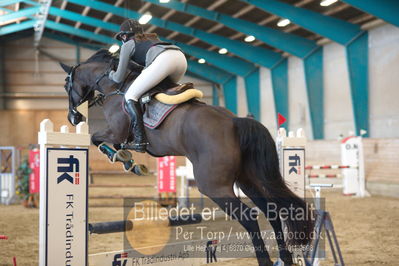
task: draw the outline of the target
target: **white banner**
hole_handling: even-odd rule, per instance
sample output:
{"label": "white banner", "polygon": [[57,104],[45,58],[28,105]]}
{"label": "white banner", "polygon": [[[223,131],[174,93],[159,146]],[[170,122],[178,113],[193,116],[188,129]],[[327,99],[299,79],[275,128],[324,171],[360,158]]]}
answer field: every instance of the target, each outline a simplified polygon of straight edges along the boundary
{"label": "white banner", "polygon": [[47,198],[41,200],[46,200],[46,222],[47,226],[46,233],[46,265],[87,265],[87,191],[88,169],[88,149],[48,148],[46,155],[47,159],[46,166]]}

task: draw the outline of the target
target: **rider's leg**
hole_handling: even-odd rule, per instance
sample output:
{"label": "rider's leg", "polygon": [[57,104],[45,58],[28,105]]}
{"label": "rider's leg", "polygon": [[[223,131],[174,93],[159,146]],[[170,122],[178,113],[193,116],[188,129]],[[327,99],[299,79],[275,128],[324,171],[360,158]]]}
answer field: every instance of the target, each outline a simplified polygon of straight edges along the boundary
{"label": "rider's leg", "polygon": [[179,82],[186,72],[187,68],[187,61],[184,54],[182,52],[178,51],[176,52],[174,56],[174,60],[176,63],[176,70],[172,73],[169,76],[172,82],[177,83]]}
{"label": "rider's leg", "polygon": [[[145,92],[154,87],[167,77],[172,75],[177,71],[181,77],[185,73],[182,73],[183,68],[185,71],[187,65],[184,56],[180,51],[174,50],[166,50],[155,59],[151,65],[144,69],[141,73],[131,85],[125,94],[126,108],[132,121],[131,123],[134,134],[134,139],[133,143],[128,144],[128,147],[140,152],[144,152],[146,148],[147,142],[145,134],[141,109],[138,100]],[[183,55],[183,61],[181,55]]]}
{"label": "rider's leg", "polygon": [[143,120],[143,116],[140,104],[139,102],[130,99],[126,101],[126,109],[131,119],[131,125],[133,130],[134,138],[133,143],[128,143],[128,148],[130,148],[136,151],[141,152],[145,152],[146,148],[147,142],[144,129]]}
{"label": "rider's leg", "polygon": [[172,81],[177,82],[184,74],[187,68],[187,62],[184,55],[181,51],[175,50],[167,50],[162,53],[156,57],[156,58],[150,65],[146,67],[130,86],[125,95],[125,100],[131,99],[137,102],[142,95],[149,90],[154,87],[167,77],[170,77]]}

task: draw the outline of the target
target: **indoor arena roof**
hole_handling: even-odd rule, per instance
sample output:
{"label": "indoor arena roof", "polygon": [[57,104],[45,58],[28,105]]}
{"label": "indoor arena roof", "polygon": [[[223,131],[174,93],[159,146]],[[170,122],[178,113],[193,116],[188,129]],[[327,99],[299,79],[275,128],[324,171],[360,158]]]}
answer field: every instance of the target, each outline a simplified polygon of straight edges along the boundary
{"label": "indoor arena roof", "polygon": [[[306,17],[321,14],[361,26],[378,19],[342,1],[326,0],[272,0],[264,1],[242,0],[179,0],[103,0],[99,1],[91,0],[56,0],[52,1],[44,0],[37,1],[27,0],[3,0],[0,4],[0,27],[0,34],[4,38],[18,34],[31,34],[33,26],[40,31],[40,23],[36,22],[41,19],[46,20],[44,30],[45,34],[52,34],[78,42],[82,45],[94,45],[105,44],[110,45],[111,39],[118,30],[118,26],[126,17],[139,18],[143,15],[153,16],[144,26],[147,32],[154,32],[165,39],[211,51],[219,51],[224,46],[220,44],[227,40],[233,40],[278,53],[287,53],[297,55],[294,48],[287,48],[287,42],[298,41],[298,45],[306,45],[319,42],[326,37],[311,31],[312,27],[306,27]],[[297,11],[304,12],[299,14],[301,23],[295,23],[285,19]],[[248,34],[242,29],[249,29],[268,37],[261,40]],[[214,42],[208,38],[204,38],[202,32],[211,33],[214,38],[222,35],[223,39]],[[50,6],[46,19],[46,2],[50,2]],[[328,21],[319,27],[329,27]],[[228,49],[227,56],[235,56]],[[301,9],[289,9],[296,6]]]}

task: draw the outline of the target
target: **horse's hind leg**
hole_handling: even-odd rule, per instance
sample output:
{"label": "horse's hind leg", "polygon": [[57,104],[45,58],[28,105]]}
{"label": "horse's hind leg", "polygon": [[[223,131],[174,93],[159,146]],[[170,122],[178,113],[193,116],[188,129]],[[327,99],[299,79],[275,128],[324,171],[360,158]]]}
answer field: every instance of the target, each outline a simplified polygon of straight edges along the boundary
{"label": "horse's hind leg", "polygon": [[250,217],[251,209],[236,197],[233,191],[234,175],[234,171],[227,170],[234,167],[234,164],[224,162],[226,167],[221,167],[219,163],[217,167],[212,167],[212,163],[208,164],[203,162],[200,164],[194,162],[194,173],[200,192],[212,199],[219,207],[234,219],[236,220],[246,229],[250,236],[254,247],[259,265],[273,265],[262,238],[256,217]]}
{"label": "horse's hind leg", "polygon": [[[288,249],[285,241],[282,227],[281,220],[278,214],[276,215],[270,215],[268,220],[272,227],[275,234],[275,238],[279,249],[279,255],[280,259],[284,262],[284,265],[293,265],[292,255]],[[239,183],[240,188],[267,217],[268,209],[268,203],[270,204],[258,189],[262,186],[260,185],[246,183],[249,181],[247,179],[246,182]],[[272,208],[275,210],[278,208]]]}
{"label": "horse's hind leg", "polygon": [[231,193],[225,193],[216,197],[211,197],[212,200],[223,210],[235,220],[236,220],[246,229],[250,236],[255,250],[256,255],[259,265],[273,265],[269,255],[265,247],[265,244],[262,238],[257,220],[257,216],[255,217],[251,217],[251,208],[238,199],[234,194],[231,188]]}

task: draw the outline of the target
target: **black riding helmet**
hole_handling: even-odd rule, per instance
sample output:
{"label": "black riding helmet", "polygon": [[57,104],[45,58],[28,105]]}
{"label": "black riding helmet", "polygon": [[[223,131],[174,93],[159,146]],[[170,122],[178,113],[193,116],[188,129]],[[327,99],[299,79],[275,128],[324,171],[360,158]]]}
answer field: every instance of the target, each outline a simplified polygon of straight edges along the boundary
{"label": "black riding helmet", "polygon": [[144,31],[141,25],[137,20],[131,19],[127,19],[121,24],[120,28],[120,32],[116,34],[114,38],[120,41],[122,41],[122,40],[121,36],[126,34],[129,37],[133,36],[138,33],[138,34],[142,34],[145,32]]}

